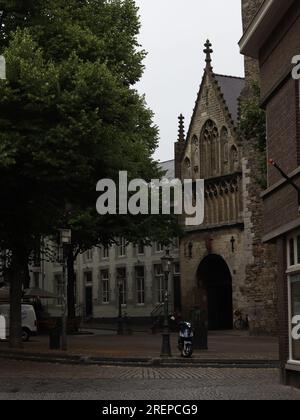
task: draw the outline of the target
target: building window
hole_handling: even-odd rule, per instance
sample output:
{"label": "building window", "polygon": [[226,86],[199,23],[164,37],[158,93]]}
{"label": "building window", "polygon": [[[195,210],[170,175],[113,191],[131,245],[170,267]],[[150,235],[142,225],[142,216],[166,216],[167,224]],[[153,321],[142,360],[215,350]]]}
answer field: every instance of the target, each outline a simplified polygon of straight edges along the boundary
{"label": "building window", "polygon": [[87,285],[91,285],[93,281],[93,276],[92,272],[85,272],[84,275],[85,284]]}
{"label": "building window", "polygon": [[138,255],[144,255],[145,253],[145,247],[143,243],[139,243],[137,247],[137,251]]}
{"label": "building window", "polygon": [[118,268],[117,271],[117,286],[119,289],[118,291],[120,295],[119,297],[121,298],[121,304],[124,306],[128,305],[127,304],[127,283],[126,268]]}
{"label": "building window", "polygon": [[180,262],[179,264],[178,262],[174,264],[174,275],[180,275]]}
{"label": "building window", "polygon": [[109,280],[109,271],[107,270],[102,270],[100,276],[101,274],[101,290],[102,300],[102,304],[109,304],[110,302]]}
{"label": "building window", "polygon": [[63,303],[64,287],[63,289],[63,276],[60,274],[54,276],[55,292],[55,293],[57,297],[57,303],[58,305],[62,305]]}
{"label": "building window", "polygon": [[155,251],[158,253],[163,252],[164,248],[163,244],[160,242],[156,242],[155,245]]}
{"label": "building window", "polygon": [[297,236],[297,264],[299,264],[300,266],[300,236]]}
{"label": "building window", "polygon": [[118,251],[118,255],[121,257],[125,257],[126,255],[126,242],[125,238],[120,238],[119,240]]}
{"label": "building window", "polygon": [[[300,316],[300,276],[298,273],[297,275],[293,275],[289,277],[289,311],[290,317],[291,333],[290,356],[291,361],[298,362],[300,363],[300,339],[295,339],[292,333],[292,329],[296,327],[297,329],[297,324],[293,323],[294,318]],[[298,330],[299,332],[299,327]]]}
{"label": "building window", "polygon": [[164,283],[164,275],[162,265],[155,265],[154,269],[155,273],[155,280],[157,292],[157,302],[159,303],[163,303],[164,299],[165,288]]}
{"label": "building window", "polygon": [[108,259],[109,257],[109,247],[102,247],[102,255],[103,259]]}
{"label": "building window", "polygon": [[295,265],[295,245],[294,238],[291,238],[289,242],[289,266],[291,267]]}
{"label": "building window", "polygon": [[137,300],[137,304],[140,305],[144,305],[145,303],[145,272],[144,267],[136,267],[136,282]]}
{"label": "building window", "polygon": [[87,262],[91,262],[93,259],[93,249],[89,249],[91,250],[87,250],[84,254],[84,261]]}

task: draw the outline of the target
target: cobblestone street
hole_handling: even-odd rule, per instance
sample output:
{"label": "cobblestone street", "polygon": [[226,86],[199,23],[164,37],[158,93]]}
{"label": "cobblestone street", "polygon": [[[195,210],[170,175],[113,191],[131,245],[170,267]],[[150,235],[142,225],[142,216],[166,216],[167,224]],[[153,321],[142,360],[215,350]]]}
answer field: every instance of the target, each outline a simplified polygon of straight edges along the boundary
{"label": "cobblestone street", "polygon": [[0,360],[1,389],[0,399],[20,400],[25,399],[41,400],[45,399],[102,400],[176,400],[300,400],[300,391],[279,385],[279,372],[274,369],[219,369],[177,368],[169,369],[83,366],[72,366],[9,361]]}

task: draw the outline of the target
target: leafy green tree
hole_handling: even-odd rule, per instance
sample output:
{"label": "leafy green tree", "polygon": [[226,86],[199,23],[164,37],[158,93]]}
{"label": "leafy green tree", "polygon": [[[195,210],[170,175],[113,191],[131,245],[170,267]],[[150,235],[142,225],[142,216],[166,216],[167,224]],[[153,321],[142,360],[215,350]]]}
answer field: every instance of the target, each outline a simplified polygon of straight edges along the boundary
{"label": "leafy green tree", "polygon": [[[0,1],[1,19],[0,53],[4,53],[7,63],[7,81],[0,81],[0,184],[2,196],[0,211],[0,240],[2,248],[11,250],[11,329],[10,333],[11,347],[21,346],[21,296],[22,284],[26,284],[29,257],[36,246],[37,237],[54,235],[58,228],[70,226],[74,231],[74,246],[81,250],[111,240],[113,235],[124,236],[132,241],[153,230],[153,222],[143,218],[111,220],[99,220],[94,209],[96,198],[95,186],[99,179],[108,177],[117,180],[119,170],[127,170],[129,178],[143,178],[148,181],[159,173],[157,165],[151,157],[157,145],[158,132],[152,121],[152,112],[146,108],[144,99],[134,90],[134,85],[142,75],[144,52],[139,49],[137,38],[139,23],[134,0],[94,1],[73,1],[49,0],[17,1]],[[174,221],[169,220],[160,222],[161,228],[156,231],[160,238],[169,233]],[[66,217],[66,209],[71,206],[75,211]],[[91,235],[94,228],[96,233]]]}
{"label": "leafy green tree", "polygon": [[246,100],[242,100],[241,106],[240,131],[243,137],[247,141],[252,141],[257,151],[257,155],[259,162],[260,173],[257,174],[257,182],[264,190],[267,185],[267,161],[266,140],[267,136],[266,131],[266,117],[265,112],[260,105],[260,88],[258,83],[252,83],[251,90]]}

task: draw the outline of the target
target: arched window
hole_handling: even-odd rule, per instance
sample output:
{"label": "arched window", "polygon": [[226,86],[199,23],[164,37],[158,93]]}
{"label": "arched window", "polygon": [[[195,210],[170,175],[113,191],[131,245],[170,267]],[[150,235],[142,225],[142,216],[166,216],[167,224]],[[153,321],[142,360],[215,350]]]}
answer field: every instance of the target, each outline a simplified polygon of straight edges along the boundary
{"label": "arched window", "polygon": [[234,172],[238,170],[239,163],[238,158],[238,150],[236,146],[232,146],[230,152],[230,168],[231,172]]}
{"label": "arched window", "polygon": [[222,169],[226,172],[228,169],[229,153],[228,142],[228,138],[229,136],[228,131],[226,127],[223,127],[221,131],[221,153]]}
{"label": "arched window", "polygon": [[219,143],[218,145],[219,134],[218,129],[216,125],[212,120],[208,120],[203,127],[202,131],[201,140],[201,166],[203,170],[202,175],[204,178],[214,176],[218,174],[219,170],[219,164],[220,160],[219,153]]}
{"label": "arched window", "polygon": [[199,171],[200,156],[199,155],[199,141],[197,136],[195,134],[192,138],[192,168],[194,172],[194,173],[196,177]]}
{"label": "arched window", "polygon": [[184,160],[183,167],[183,171],[184,179],[191,179],[191,162],[189,158],[187,156]]}

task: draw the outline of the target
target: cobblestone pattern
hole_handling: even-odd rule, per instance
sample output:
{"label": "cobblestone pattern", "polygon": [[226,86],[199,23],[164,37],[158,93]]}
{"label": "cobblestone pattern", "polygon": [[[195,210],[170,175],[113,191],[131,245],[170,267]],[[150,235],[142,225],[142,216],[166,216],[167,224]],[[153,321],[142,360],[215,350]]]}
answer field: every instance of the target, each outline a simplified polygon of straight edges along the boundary
{"label": "cobblestone pattern", "polygon": [[284,387],[279,384],[279,374],[277,370],[271,369],[203,369],[185,368],[175,369],[98,367],[86,366],[79,367],[59,365],[1,361],[0,368],[1,381],[0,394],[0,400],[27,400],[31,399],[38,400],[97,400],[101,401],[120,400],[126,400],[132,403],[136,400],[175,400],[180,401],[191,400],[300,400],[300,391],[288,387]]}

